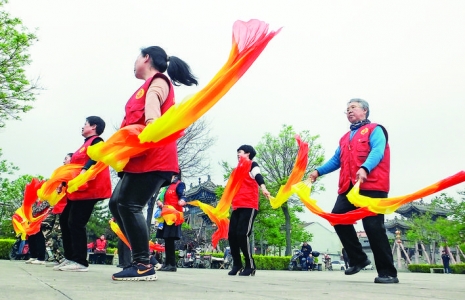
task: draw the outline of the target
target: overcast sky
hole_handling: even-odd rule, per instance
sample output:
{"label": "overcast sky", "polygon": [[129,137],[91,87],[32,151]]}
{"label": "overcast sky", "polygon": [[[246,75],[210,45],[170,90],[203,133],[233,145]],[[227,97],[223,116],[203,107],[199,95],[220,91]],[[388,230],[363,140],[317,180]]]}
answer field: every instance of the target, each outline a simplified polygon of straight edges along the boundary
{"label": "overcast sky", "polygon": [[[465,1],[274,1],[234,1],[206,0],[151,1],[147,0],[115,1],[10,0],[6,7],[12,16],[19,17],[29,29],[36,30],[39,39],[30,50],[32,63],[28,70],[29,79],[40,77],[40,84],[45,88],[37,98],[32,111],[21,115],[23,121],[8,121],[6,128],[0,131],[0,145],[7,160],[20,167],[18,174],[39,174],[47,177],[61,164],[65,153],[75,151],[82,143],[81,128],[88,115],[100,115],[107,123],[104,139],[109,137],[121,122],[125,102],[142,83],[133,76],[133,65],[141,47],[157,45],[188,63],[199,80],[199,87],[176,87],[176,98],[180,100],[207,84],[227,59],[231,45],[232,24],[237,20],[259,19],[268,22],[272,29],[283,28],[249,70],[220,102],[207,113],[217,142],[210,150],[213,182],[223,185],[222,170],[216,165],[221,159],[236,164],[236,149],[243,144],[256,145],[266,132],[277,134],[283,124],[292,125],[297,131],[308,130],[319,138],[327,159],[332,156],[340,138],[348,129],[349,124],[344,114],[347,102],[352,98],[362,98],[370,102],[370,119],[385,126],[388,130],[391,149],[391,196],[400,196],[417,190],[464,169],[465,155],[465,119],[464,115],[465,79]],[[322,179],[327,191],[314,196],[324,210],[330,211],[336,198],[338,171]],[[326,221],[307,212],[303,219],[329,225]],[[456,191],[465,189],[462,183],[445,191],[458,198]]]}

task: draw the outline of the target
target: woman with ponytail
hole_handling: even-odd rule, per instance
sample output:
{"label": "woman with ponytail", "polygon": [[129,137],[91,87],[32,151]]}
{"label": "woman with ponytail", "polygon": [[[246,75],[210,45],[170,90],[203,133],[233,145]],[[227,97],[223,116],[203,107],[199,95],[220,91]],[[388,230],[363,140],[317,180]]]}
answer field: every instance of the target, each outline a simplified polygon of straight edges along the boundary
{"label": "woman with ponytail", "polygon": [[[117,273],[113,274],[113,280],[149,281],[157,279],[154,268],[149,261],[149,231],[142,210],[153,195],[157,194],[161,187],[169,185],[171,181],[172,175],[179,172],[176,142],[172,142],[164,146],[149,149],[140,155],[130,159],[123,171],[121,179],[115,188],[109,203],[110,210],[117,223],[127,238],[131,246],[133,263],[128,267]],[[121,127],[133,124],[149,124],[161,116],[173,105],[175,100],[173,87],[183,84],[189,86],[198,84],[187,63],[177,57],[168,55],[163,49],[157,46],[152,46],[142,49],[135,62],[134,69],[135,77],[144,81],[142,85],[130,98],[125,107],[125,115]]]}

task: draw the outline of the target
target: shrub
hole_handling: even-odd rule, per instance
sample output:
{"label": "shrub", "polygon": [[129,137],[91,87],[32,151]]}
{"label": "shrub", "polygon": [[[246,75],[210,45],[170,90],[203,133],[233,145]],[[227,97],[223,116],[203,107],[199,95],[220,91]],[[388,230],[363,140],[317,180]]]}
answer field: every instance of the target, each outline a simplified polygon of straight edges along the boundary
{"label": "shrub", "polygon": [[13,245],[16,241],[15,239],[0,239],[0,259],[10,259],[9,256],[11,249]]}
{"label": "shrub", "polygon": [[[435,264],[436,265],[424,264],[409,264],[408,269],[412,272],[426,273],[430,273],[430,268],[443,268],[443,265]],[[465,263],[460,263],[462,264],[452,264],[450,265],[451,271],[452,273],[459,274],[465,274]]]}

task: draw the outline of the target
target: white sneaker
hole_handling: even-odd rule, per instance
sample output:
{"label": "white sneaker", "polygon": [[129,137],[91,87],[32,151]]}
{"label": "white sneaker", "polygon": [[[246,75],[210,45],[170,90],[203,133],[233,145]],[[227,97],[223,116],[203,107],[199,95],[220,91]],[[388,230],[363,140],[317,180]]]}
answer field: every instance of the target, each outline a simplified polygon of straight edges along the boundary
{"label": "white sneaker", "polygon": [[60,264],[59,262],[53,261],[48,261],[50,262],[46,262],[45,266],[48,267],[54,267]]}
{"label": "white sneaker", "polygon": [[162,267],[163,266],[159,263],[157,263],[154,267],[155,270],[157,271],[161,269]]}
{"label": "white sneaker", "polygon": [[38,259],[36,258],[30,258],[26,261],[25,262],[26,264],[30,264],[34,261]]}
{"label": "white sneaker", "polygon": [[86,272],[88,271],[88,267],[85,266],[75,262],[72,262],[68,264],[59,268],[60,271],[65,271],[82,272]]}
{"label": "white sneaker", "polygon": [[53,267],[53,270],[58,271],[59,271],[59,268],[71,263],[72,263],[72,261],[65,259],[61,262],[61,263]]}
{"label": "white sneaker", "polygon": [[37,265],[45,265],[45,261],[37,260],[32,261],[30,264]]}

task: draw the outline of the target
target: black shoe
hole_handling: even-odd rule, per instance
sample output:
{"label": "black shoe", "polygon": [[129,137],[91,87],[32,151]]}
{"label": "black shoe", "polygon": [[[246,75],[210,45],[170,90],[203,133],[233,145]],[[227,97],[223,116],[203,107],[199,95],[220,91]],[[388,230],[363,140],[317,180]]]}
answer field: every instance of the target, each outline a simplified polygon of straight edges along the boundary
{"label": "black shoe", "polygon": [[239,273],[239,276],[254,276],[255,274],[256,269],[249,268],[245,268],[242,272]]}
{"label": "black shoe", "polygon": [[384,276],[379,276],[375,278],[374,283],[379,283],[388,284],[395,283],[399,283],[399,281],[397,277],[388,276],[386,275],[382,275]]}
{"label": "black shoe", "polygon": [[161,268],[159,271],[175,272],[177,271],[177,270],[176,266],[169,265],[165,265],[167,266]]}
{"label": "black shoe", "polygon": [[228,275],[234,276],[236,275],[243,270],[242,266],[233,266],[231,271],[228,272]]}
{"label": "black shoe", "polygon": [[345,275],[352,275],[357,273],[365,267],[371,264],[371,261],[367,259],[365,262],[358,264],[348,268],[349,269],[345,270]]}

